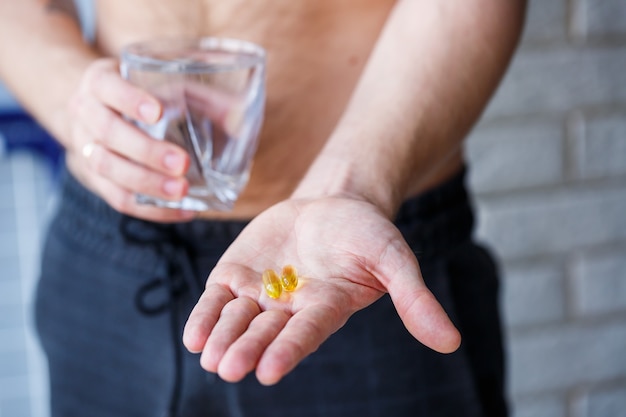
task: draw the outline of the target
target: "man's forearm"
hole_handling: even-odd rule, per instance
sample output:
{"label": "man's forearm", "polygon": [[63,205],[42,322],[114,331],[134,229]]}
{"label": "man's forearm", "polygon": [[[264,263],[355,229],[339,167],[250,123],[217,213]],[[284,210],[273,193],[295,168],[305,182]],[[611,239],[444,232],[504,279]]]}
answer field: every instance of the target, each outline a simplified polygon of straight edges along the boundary
{"label": "man's forearm", "polygon": [[340,123],[294,194],[295,198],[325,195],[352,195],[370,200],[390,216],[416,184],[450,155],[458,150],[462,140],[478,118],[505,71],[521,32],[524,10],[524,0],[453,0],[429,1],[401,0],[390,16]]}
{"label": "man's forearm", "polygon": [[86,67],[95,57],[94,52],[84,43],[72,1],[8,0],[0,0],[0,77],[14,94],[23,106],[29,111],[54,135],[62,142],[67,135],[67,123],[66,108],[68,99],[77,87],[81,76]]}

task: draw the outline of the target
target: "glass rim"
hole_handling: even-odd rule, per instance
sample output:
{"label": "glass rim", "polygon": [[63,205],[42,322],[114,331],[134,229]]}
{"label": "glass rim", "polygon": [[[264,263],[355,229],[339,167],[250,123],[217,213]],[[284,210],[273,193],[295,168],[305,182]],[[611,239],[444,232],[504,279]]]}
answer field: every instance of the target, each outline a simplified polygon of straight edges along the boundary
{"label": "glass rim", "polygon": [[[201,37],[199,38],[166,38],[135,42],[123,47],[120,54],[120,64],[132,67],[139,67],[143,70],[150,70],[162,72],[219,72],[251,67],[265,64],[266,52],[264,48],[252,42],[233,38],[211,37]],[[225,63],[221,62],[186,62],[174,59],[164,59],[155,57],[154,54],[158,52],[175,52],[180,50],[215,51],[235,55],[238,59],[234,62]]]}

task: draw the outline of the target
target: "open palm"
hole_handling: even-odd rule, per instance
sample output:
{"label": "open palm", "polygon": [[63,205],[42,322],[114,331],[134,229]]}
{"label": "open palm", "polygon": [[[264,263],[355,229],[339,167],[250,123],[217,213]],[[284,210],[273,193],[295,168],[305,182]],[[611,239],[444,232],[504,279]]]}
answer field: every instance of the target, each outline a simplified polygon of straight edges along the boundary
{"label": "open palm", "polygon": [[[440,352],[453,352],[460,344],[460,336],[441,307],[423,283],[416,258],[398,230],[375,206],[362,201],[346,198],[326,198],[315,200],[288,200],[269,209],[253,220],[227,250],[210,275],[204,292],[190,316],[185,329],[184,343],[191,352],[202,352],[201,363],[206,370],[217,373],[226,381],[238,381],[255,368],[259,382],[270,385],[277,382],[346,322],[351,315],[369,305],[388,291],[407,329],[424,344]],[[283,294],[278,300],[270,299],[262,289],[261,275],[268,268],[279,270],[288,263],[298,268],[300,283],[296,291]]]}

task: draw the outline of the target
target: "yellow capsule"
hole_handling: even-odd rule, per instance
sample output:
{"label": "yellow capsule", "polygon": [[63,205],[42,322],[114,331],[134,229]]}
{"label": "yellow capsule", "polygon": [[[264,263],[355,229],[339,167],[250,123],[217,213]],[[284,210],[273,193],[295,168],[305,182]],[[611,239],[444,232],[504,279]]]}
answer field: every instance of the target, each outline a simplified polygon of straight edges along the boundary
{"label": "yellow capsule", "polygon": [[281,282],[278,276],[274,270],[270,269],[263,272],[262,277],[263,285],[268,296],[275,299],[279,298],[282,292]]}
{"label": "yellow capsule", "polygon": [[294,291],[298,284],[298,276],[296,268],[291,265],[287,265],[282,268],[281,281],[282,287],[287,291]]}

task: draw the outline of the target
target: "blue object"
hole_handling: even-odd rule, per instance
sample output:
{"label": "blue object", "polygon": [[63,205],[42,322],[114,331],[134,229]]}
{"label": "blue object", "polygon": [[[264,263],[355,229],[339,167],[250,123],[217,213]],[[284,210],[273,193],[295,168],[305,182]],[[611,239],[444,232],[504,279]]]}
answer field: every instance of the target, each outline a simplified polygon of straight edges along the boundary
{"label": "blue object", "polygon": [[18,111],[0,113],[0,141],[4,142],[4,148],[8,154],[20,150],[30,151],[37,154],[49,163],[55,175],[59,172],[63,161],[63,149],[46,130],[39,125],[32,117],[23,111],[17,110]]}

